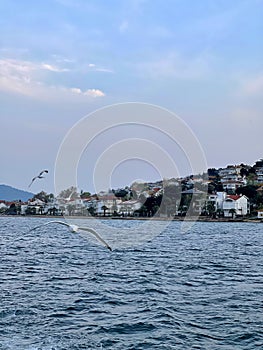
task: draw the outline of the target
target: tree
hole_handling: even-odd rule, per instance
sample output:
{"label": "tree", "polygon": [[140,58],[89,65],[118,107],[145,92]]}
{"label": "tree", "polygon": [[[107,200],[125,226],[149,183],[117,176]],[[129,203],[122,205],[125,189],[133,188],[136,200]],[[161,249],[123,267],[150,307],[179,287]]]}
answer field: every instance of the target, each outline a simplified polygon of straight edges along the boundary
{"label": "tree", "polygon": [[254,173],[252,172],[251,171],[247,177],[247,181],[248,185],[255,185],[257,181],[257,175]]}
{"label": "tree", "polygon": [[156,202],[156,198],[153,196],[148,196],[144,204],[147,210],[147,216],[151,217],[152,216],[156,213],[157,210],[156,209],[158,206]]}
{"label": "tree", "polygon": [[249,185],[245,186],[237,188],[236,193],[238,194],[242,194],[248,197],[248,198],[252,198],[256,196],[257,192],[257,188],[259,187],[252,185]]}
{"label": "tree", "polygon": [[16,215],[17,213],[17,209],[15,203],[12,203],[9,208],[8,210],[7,208],[7,214],[12,215]]}
{"label": "tree", "polygon": [[79,195],[77,191],[77,188],[73,186],[72,186],[67,189],[61,191],[58,196],[60,198],[69,199],[67,198],[72,199],[76,198],[75,199],[79,197]]}
{"label": "tree", "polygon": [[35,215],[36,213],[36,208],[34,207],[27,207],[25,211],[25,214],[28,215]]}
{"label": "tree", "polygon": [[104,213],[103,216],[105,217],[106,216],[106,212],[108,209],[108,207],[104,205],[100,208],[102,209]]}
{"label": "tree", "polygon": [[128,191],[125,189],[119,189],[115,191],[114,194],[116,197],[121,198],[126,198],[129,192],[130,191]]}
{"label": "tree", "polygon": [[82,189],[80,195],[81,199],[85,199],[90,197],[91,195],[91,193],[89,192],[84,192]]}
{"label": "tree", "polygon": [[222,209],[218,208],[216,212],[219,218],[222,217],[223,217],[224,213],[224,211]]}
{"label": "tree", "polygon": [[95,208],[92,204],[88,209],[88,211],[91,216],[95,216],[96,212]]}
{"label": "tree", "polygon": [[37,200],[36,199],[43,201],[42,202],[48,203],[53,197],[54,199],[54,195],[52,194],[47,194],[46,192],[42,191],[33,196],[33,200]]}
{"label": "tree", "polygon": [[207,209],[206,207],[209,216],[213,217],[214,216],[215,216],[216,209],[215,208],[215,204],[213,202],[209,202],[207,205]]}
{"label": "tree", "polygon": [[232,207],[229,211],[230,214],[232,214],[232,219],[233,219],[236,213],[236,210],[233,208]]}

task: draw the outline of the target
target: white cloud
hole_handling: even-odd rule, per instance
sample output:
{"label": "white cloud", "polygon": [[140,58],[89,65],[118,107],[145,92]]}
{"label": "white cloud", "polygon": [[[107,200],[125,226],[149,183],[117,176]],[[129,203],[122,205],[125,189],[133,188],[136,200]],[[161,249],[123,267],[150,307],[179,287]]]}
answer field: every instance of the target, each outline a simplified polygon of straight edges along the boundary
{"label": "white cloud", "polygon": [[0,75],[3,76],[8,77],[12,76],[23,77],[23,75],[28,74],[32,75],[36,74],[42,70],[46,70],[54,72],[64,72],[69,70],[67,69],[58,67],[54,65],[46,63],[38,63],[34,62],[26,61],[11,59],[4,59],[0,60]]}
{"label": "white cloud", "polygon": [[85,96],[96,97],[103,97],[105,96],[105,92],[104,94],[101,90],[97,89],[89,89],[85,91],[84,94]]}
{"label": "white cloud", "polygon": [[[79,88],[76,87],[72,88],[65,87],[58,85],[51,85],[45,80],[45,76],[43,76],[43,71],[59,72],[63,72],[67,70],[45,63],[38,63],[8,59],[0,60],[0,90],[19,94],[41,99],[52,98],[59,98],[63,94],[69,94],[73,96],[77,94],[81,96],[90,97],[92,98],[105,96],[104,92],[98,89],[90,89],[83,91]],[[38,79],[42,77],[42,80]]]}
{"label": "white cloud", "polygon": [[92,71],[100,72],[113,73],[115,72],[111,69],[99,66],[97,66],[97,65],[93,63],[89,63],[88,66]]}
{"label": "white cloud", "polygon": [[114,73],[114,71],[110,69],[101,67],[97,68],[96,69],[97,72]]}
{"label": "white cloud", "polygon": [[42,69],[54,72],[66,72],[70,70],[65,68],[60,68],[56,66],[49,64],[43,63],[40,65],[40,69],[41,67]]}
{"label": "white cloud", "polygon": [[9,91],[19,93],[25,95],[30,95],[30,86],[34,72],[36,68],[34,64],[30,62],[24,61],[20,61],[9,59],[0,60],[0,89],[5,91]]}
{"label": "white cloud", "polygon": [[82,93],[81,89],[77,88],[70,88],[69,90],[73,93],[78,94],[82,94]]}
{"label": "white cloud", "polygon": [[105,93],[98,89],[89,89],[85,91],[83,91],[79,88],[70,88],[69,90],[75,94],[77,94],[85,96],[94,97],[92,98],[99,97],[104,97],[105,95]]}
{"label": "white cloud", "polygon": [[0,60],[0,74],[5,76],[13,74],[22,74],[31,72],[35,70],[36,69],[36,65],[34,63],[26,61],[20,61],[12,59],[4,59]]}

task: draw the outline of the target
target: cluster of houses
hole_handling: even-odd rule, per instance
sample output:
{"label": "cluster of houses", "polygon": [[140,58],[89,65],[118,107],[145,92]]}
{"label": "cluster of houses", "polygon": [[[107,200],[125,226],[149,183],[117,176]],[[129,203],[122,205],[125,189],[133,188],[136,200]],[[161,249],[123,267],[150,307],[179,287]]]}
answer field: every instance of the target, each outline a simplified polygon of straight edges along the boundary
{"label": "cluster of houses", "polygon": [[[133,184],[132,188],[127,188],[123,192],[127,194],[126,196],[118,196],[115,191],[104,192],[94,195],[84,197],[78,194],[65,198],[51,198],[47,201],[35,197],[27,202],[11,203],[0,201],[0,213],[5,213],[27,215],[52,215],[111,216],[132,217],[141,216],[143,207],[147,198],[159,198],[164,196],[168,187],[180,188],[180,196],[174,199],[173,208],[173,212],[160,212],[159,216],[177,216],[184,215],[188,209],[182,206],[182,198],[189,197],[194,204],[196,214],[217,217],[233,218],[246,216],[250,214],[250,201],[248,197],[242,194],[242,187],[247,186],[250,181],[257,184],[259,190],[263,190],[263,161],[258,161],[253,169],[253,173],[249,172],[249,167],[244,165],[230,166],[218,169],[209,169],[207,174],[177,179],[171,179],[143,184],[137,183]],[[216,181],[220,186],[220,190],[211,187]],[[263,219],[263,211],[258,210],[258,218]]]}

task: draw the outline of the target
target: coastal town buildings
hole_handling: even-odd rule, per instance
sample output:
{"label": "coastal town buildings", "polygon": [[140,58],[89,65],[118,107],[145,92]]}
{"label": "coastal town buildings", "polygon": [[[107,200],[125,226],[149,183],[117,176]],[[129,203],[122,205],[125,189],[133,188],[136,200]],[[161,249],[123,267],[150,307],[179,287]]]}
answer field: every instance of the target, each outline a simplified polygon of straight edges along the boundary
{"label": "coastal town buildings", "polygon": [[0,199],[0,214],[41,215],[89,216],[106,217],[130,217],[158,215],[162,217],[184,216],[190,208],[192,214],[217,218],[221,217],[230,218],[238,218],[250,215],[260,218],[263,206],[263,160],[259,160],[254,166],[243,165],[230,165],[224,168],[214,169],[208,169],[207,174],[191,175],[186,177],[166,179],[160,181],[145,183],[136,182],[129,187],[114,190],[102,191],[97,194],[82,193],[72,192],[72,188],[65,190],[63,195],[55,198],[52,194],[47,195],[42,191],[27,202],[15,201],[10,203]]}

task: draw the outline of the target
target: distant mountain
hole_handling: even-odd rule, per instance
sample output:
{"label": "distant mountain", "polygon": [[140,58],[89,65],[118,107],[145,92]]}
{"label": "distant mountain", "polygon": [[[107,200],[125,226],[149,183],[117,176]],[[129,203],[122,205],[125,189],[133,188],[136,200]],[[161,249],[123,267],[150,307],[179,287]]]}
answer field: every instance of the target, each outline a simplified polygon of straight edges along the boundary
{"label": "distant mountain", "polygon": [[7,185],[2,185],[4,184],[0,185],[0,200],[13,201],[17,200],[26,201],[34,196],[34,193],[29,192],[17,189]]}

